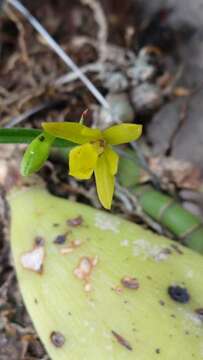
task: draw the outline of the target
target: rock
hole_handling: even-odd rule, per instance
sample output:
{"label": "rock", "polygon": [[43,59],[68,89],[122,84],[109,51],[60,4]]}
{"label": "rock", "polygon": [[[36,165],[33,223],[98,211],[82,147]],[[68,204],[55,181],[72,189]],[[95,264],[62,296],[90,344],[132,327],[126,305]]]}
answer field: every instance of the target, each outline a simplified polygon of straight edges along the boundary
{"label": "rock", "polygon": [[108,89],[111,92],[115,92],[115,93],[123,91],[127,89],[128,87],[129,86],[127,77],[124,75],[122,71],[112,71],[112,72],[107,70],[101,75],[101,79],[103,82],[104,87]]}
{"label": "rock", "polygon": [[147,128],[146,133],[147,131],[147,138],[151,143],[154,155],[161,155],[165,154],[169,146],[170,141],[174,131],[175,130],[179,120],[180,105],[179,101],[175,102],[172,102],[165,105],[155,114]]}
{"label": "rock", "polygon": [[189,108],[186,114],[183,124],[180,129],[177,135],[173,140],[172,156],[181,159],[185,160],[190,161],[196,164],[203,170],[203,163],[202,159],[203,155],[203,123],[202,119],[203,109],[203,90],[201,90],[191,99],[189,104]]}
{"label": "rock", "polygon": [[160,89],[157,85],[149,83],[146,82],[134,87],[131,92],[131,96],[132,104],[134,105],[136,113],[146,113],[150,111],[152,111],[156,109],[161,105],[162,101],[162,94]]}
{"label": "rock", "polygon": [[134,64],[135,65],[130,66],[127,72],[128,77],[131,79],[132,83],[134,86],[138,85],[138,84],[149,80],[154,76],[156,72],[156,68],[150,62],[150,55],[146,52],[143,50],[141,50]]}
{"label": "rock", "polygon": [[106,99],[111,108],[111,112],[106,109],[107,108],[102,108],[99,117],[99,126],[104,128],[114,123],[119,122],[132,122],[134,119],[134,110],[132,106],[126,93],[113,94],[109,93],[111,94],[107,95]]}

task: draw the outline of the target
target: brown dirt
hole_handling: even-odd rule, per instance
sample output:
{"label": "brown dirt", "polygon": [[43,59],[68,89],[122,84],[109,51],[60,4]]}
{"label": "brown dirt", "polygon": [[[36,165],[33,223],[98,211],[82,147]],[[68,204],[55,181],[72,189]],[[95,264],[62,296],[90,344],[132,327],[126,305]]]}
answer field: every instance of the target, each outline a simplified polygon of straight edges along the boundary
{"label": "brown dirt", "polygon": [[[95,62],[102,63],[104,74],[100,77],[97,71],[88,75],[104,95],[111,94],[113,86],[107,84],[108,77],[119,73],[122,84],[127,84],[127,90],[122,88],[118,91],[124,92],[133,107],[135,119],[144,123],[145,132],[141,147],[151,160],[155,155],[160,157],[171,156],[181,159],[190,160],[197,169],[198,174],[202,167],[202,142],[203,138],[201,88],[203,78],[201,66],[184,60],[191,57],[187,52],[186,47],[196,54],[202,42],[196,40],[201,25],[180,21],[179,7],[172,12],[173,18],[171,22],[170,0],[166,2],[167,6],[161,9],[158,0],[155,7],[145,8],[142,1],[102,0],[98,3],[104,8],[104,18],[100,23],[98,10],[84,5],[85,1],[71,1],[59,0],[34,1],[28,0],[23,2],[76,62],[80,66]],[[32,116],[25,116],[20,126],[39,128],[42,121],[58,120],[63,121],[77,121],[84,109],[90,108],[87,124],[95,121],[93,106],[95,99],[78,80],[56,86],[56,82],[67,73],[67,68],[62,62],[45,44],[43,39],[39,37],[30,25],[10,7],[6,6],[4,11],[0,11],[0,55],[1,59],[0,78],[0,124],[2,128],[31,109]],[[48,357],[33,328],[29,317],[23,304],[10,257],[9,238],[9,213],[5,198],[6,189],[5,172],[9,169],[11,177],[19,177],[16,168],[24,146],[19,146],[13,150],[9,146],[1,148],[0,163],[0,182],[1,186],[0,197],[0,360],[48,360]],[[50,191],[59,196],[78,200],[99,207],[93,182],[78,183],[68,178],[65,158],[55,151],[40,173],[47,184]],[[129,63],[126,54],[127,50],[137,55],[143,47],[151,54],[144,73],[132,76],[133,67]],[[160,169],[160,182],[166,190],[182,190],[182,186],[164,168]],[[124,213],[124,208],[119,198],[115,198],[113,210],[117,213]],[[126,211],[125,217],[145,223],[145,219]],[[201,203],[198,196],[189,202],[195,203],[201,215]],[[105,23],[110,29],[105,35]],[[107,40],[111,45],[109,49],[105,48]],[[149,79],[146,74],[150,69],[152,74]],[[202,184],[198,176],[197,189]],[[116,50],[111,44],[119,46]],[[184,62],[185,68],[180,74]]]}

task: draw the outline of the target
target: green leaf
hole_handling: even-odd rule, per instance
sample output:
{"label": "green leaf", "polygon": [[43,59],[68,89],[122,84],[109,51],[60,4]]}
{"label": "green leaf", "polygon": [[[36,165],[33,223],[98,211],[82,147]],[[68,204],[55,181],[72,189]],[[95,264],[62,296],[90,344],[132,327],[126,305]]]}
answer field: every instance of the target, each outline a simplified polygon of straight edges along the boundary
{"label": "green leaf", "polygon": [[[169,360],[177,358],[188,360],[199,360],[203,357],[202,346],[203,328],[202,324],[203,292],[202,282],[203,274],[203,262],[201,256],[174,242],[145,230],[141,227],[108,213],[52,196],[44,189],[36,187],[23,190],[14,190],[9,199],[11,210],[11,246],[19,283],[25,303],[38,333],[44,344],[52,360],[158,360]],[[31,265],[36,267],[34,271],[30,270]]]}

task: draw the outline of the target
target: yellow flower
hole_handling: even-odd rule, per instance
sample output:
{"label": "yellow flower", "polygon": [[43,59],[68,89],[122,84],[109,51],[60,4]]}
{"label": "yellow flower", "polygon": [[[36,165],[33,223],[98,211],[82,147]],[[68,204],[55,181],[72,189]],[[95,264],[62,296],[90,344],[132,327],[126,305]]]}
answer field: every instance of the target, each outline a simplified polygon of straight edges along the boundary
{"label": "yellow flower", "polygon": [[73,148],[69,154],[69,162],[70,174],[76,178],[82,180],[90,178],[94,171],[96,182],[97,192],[101,203],[106,209],[110,209],[114,190],[115,176],[117,172],[119,158],[116,152],[112,150],[111,145],[117,145],[127,143],[135,140],[140,137],[142,130],[142,126],[135,124],[126,124],[128,123],[113,126],[102,131],[98,129],[92,129],[80,123],[67,122],[63,123],[53,122],[42,124],[44,130],[48,133],[56,137],[62,138],[76,143],[80,145]]}

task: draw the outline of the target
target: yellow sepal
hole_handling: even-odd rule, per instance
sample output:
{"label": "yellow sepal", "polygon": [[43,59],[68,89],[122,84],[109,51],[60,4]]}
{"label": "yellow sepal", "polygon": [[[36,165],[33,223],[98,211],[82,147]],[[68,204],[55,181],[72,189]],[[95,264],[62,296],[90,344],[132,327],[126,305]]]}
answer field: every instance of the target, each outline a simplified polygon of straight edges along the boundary
{"label": "yellow sepal", "polygon": [[137,140],[141,135],[142,131],[142,125],[134,124],[123,124],[125,123],[117,125],[111,127],[104,130],[102,134],[104,139],[106,140],[106,142],[112,145],[117,145],[126,143]]}
{"label": "yellow sepal", "polygon": [[84,125],[79,123],[71,122],[48,122],[46,123],[42,123],[42,126],[45,131],[50,134],[56,137],[65,139],[73,142],[79,144],[84,144],[88,142],[93,140],[97,140],[101,138],[101,131],[98,129],[94,129],[87,127]]}

